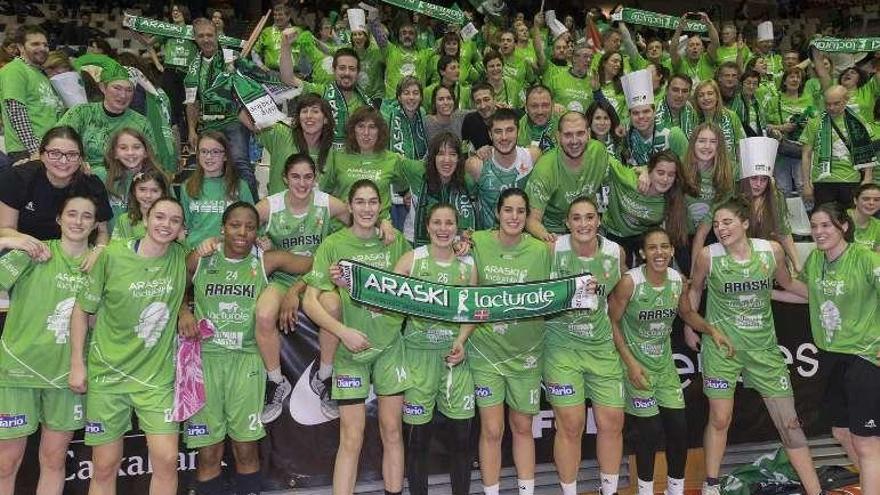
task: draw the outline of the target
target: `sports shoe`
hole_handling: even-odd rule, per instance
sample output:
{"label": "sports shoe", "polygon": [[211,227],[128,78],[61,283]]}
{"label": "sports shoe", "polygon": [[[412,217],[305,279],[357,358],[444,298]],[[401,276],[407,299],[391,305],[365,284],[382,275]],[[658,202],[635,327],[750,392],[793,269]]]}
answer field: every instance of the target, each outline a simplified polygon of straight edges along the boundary
{"label": "sports shoe", "polygon": [[336,401],[331,399],[332,381],[332,376],[322,380],[318,377],[319,366],[312,366],[309,379],[310,386],[313,392],[320,398],[322,410],[327,417],[338,417],[338,409]]}
{"label": "sports shoe", "polygon": [[704,482],[701,491],[701,495],[720,495],[720,485],[709,485]]}
{"label": "sports shoe", "polygon": [[277,419],[281,414],[283,410],[283,402],[290,394],[292,390],[292,386],[286,377],[282,377],[282,383],[276,383],[268,380],[266,388],[264,406],[261,418],[261,423],[267,424]]}

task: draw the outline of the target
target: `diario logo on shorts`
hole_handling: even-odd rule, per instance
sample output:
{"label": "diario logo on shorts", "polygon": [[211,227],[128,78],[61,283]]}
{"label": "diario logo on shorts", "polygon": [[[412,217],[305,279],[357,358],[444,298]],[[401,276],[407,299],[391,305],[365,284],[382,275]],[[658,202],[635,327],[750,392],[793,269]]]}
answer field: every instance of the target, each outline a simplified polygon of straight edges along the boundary
{"label": "diario logo on shorts", "polygon": [[85,433],[97,434],[106,432],[103,423],[99,421],[87,421],[85,427],[84,426]]}
{"label": "diario logo on shorts", "polygon": [[708,377],[704,379],[704,385],[706,388],[720,390],[725,390],[730,388],[730,384],[726,380],[717,378]]}
{"label": "diario logo on shorts", "polygon": [[208,428],[206,424],[188,424],[186,432],[188,436],[194,437],[199,436],[207,436],[209,433]]}
{"label": "diario logo on shorts", "polygon": [[337,375],[336,380],[336,384],[337,388],[343,389],[350,388],[360,388],[362,385],[362,381],[360,377],[348,375]]}
{"label": "diario logo on shorts", "polygon": [[414,416],[424,415],[426,412],[424,407],[420,405],[408,402],[404,402],[404,414]]}
{"label": "diario logo on shorts", "polygon": [[0,413],[0,428],[15,428],[22,427],[27,425],[27,414],[16,414]]}
{"label": "diario logo on shorts", "polygon": [[482,386],[476,386],[475,389],[475,395],[478,397],[487,398],[485,397],[490,397],[492,396],[492,392],[490,387]]}
{"label": "diario logo on shorts", "polygon": [[632,403],[633,407],[637,409],[648,409],[653,407],[657,405],[656,399],[652,397],[646,398],[632,397]]}
{"label": "diario logo on shorts", "polygon": [[569,384],[549,383],[546,386],[546,388],[548,393],[553,396],[571,396],[575,393],[573,385]]}

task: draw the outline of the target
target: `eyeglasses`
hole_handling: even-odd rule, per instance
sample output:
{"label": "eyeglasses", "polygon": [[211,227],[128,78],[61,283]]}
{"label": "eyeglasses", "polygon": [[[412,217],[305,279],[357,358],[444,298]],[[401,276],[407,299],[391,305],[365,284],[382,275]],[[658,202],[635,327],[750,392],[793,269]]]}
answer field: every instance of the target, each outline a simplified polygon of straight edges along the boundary
{"label": "eyeglasses", "polygon": [[66,153],[56,149],[50,150],[45,150],[45,153],[48,158],[54,161],[61,161],[63,157],[64,161],[76,161],[80,159],[81,155],[78,151],[74,151]]}
{"label": "eyeglasses", "polygon": [[199,152],[200,155],[205,157],[210,156],[218,157],[223,155],[225,154],[225,150],[221,149],[200,149]]}

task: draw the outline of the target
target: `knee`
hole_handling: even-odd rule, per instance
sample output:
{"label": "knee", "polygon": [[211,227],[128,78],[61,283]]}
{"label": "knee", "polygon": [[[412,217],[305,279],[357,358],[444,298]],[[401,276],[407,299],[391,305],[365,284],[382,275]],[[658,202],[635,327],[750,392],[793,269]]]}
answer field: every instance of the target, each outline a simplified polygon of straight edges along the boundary
{"label": "knee", "polygon": [[12,456],[4,455],[0,457],[0,478],[10,478],[16,474],[20,466],[22,459],[21,455]]}
{"label": "knee", "polygon": [[532,420],[531,416],[522,416],[519,415],[515,416],[511,416],[510,425],[512,434],[518,436],[525,436],[532,437]]}
{"label": "knee", "polygon": [[219,466],[221,465],[224,450],[223,447],[223,443],[217,444],[202,448],[198,450],[198,463],[200,467]]}
{"label": "knee", "polygon": [[233,451],[236,463],[237,469],[240,472],[254,472],[258,470],[260,464],[258,447],[256,442],[247,442],[243,443],[233,443]]}
{"label": "knee", "polygon": [[96,458],[93,461],[93,478],[95,481],[104,483],[109,482],[115,479],[121,462],[121,458],[108,459]]}
{"label": "knee", "polygon": [[58,471],[63,471],[66,466],[66,461],[67,451],[66,447],[62,449],[46,449],[41,446],[39,454],[39,461],[41,470]]}
{"label": "knee", "polygon": [[154,472],[161,475],[168,476],[172,474],[176,476],[178,460],[178,454],[176,450],[164,449],[157,452],[150,452],[150,461],[153,467]]}
{"label": "knee", "polygon": [[577,419],[562,419],[561,417],[557,419],[557,434],[568,439],[579,439],[583,433],[585,425],[585,422],[583,418]]}
{"label": "knee", "polygon": [[598,432],[604,434],[622,434],[624,423],[624,413],[623,409],[613,408],[609,408],[596,415],[596,424]]}
{"label": "knee", "polygon": [[350,428],[342,428],[340,436],[340,449],[342,449],[350,452],[359,451],[363,443],[364,437],[364,433],[362,428],[358,429],[359,428],[348,427]]}
{"label": "knee", "polygon": [[710,411],[708,426],[717,431],[727,431],[732,421],[732,411]]}
{"label": "knee", "polygon": [[398,444],[402,444],[402,429],[401,424],[399,422],[392,424],[384,424],[380,425],[380,433],[383,446],[388,446]]}
{"label": "knee", "polygon": [[861,462],[861,459],[866,459],[880,460],[880,437],[864,437],[856,435],[850,435],[853,447]]}
{"label": "knee", "polygon": [[832,427],[832,435],[839,443],[844,444],[851,443],[852,439],[849,430],[845,428],[836,427]]}
{"label": "knee", "polygon": [[504,427],[503,423],[499,424],[484,424],[481,425],[480,432],[480,436],[484,442],[495,444],[499,444],[501,443],[504,431]]}

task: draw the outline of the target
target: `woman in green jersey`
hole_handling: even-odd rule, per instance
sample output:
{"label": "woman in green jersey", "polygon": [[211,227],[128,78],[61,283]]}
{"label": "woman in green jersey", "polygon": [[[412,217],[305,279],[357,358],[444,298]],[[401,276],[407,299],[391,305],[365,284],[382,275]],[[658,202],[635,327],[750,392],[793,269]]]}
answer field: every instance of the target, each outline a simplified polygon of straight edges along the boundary
{"label": "woman in green jersey", "polygon": [[687,280],[668,264],[673,258],[674,250],[668,234],[659,227],[646,233],[641,247],[646,263],[625,273],[608,298],[608,309],[616,347],[626,367],[629,380],[625,384],[625,407],[639,437],[635,444],[638,473],[638,495],[653,495],[654,460],[660,438],[666,438],[667,482],[667,495],[683,495],[685,467],[687,455],[687,423],[682,387],[673,358],[670,336],[676,316],[680,316],[694,328],[711,336],[717,347],[727,349],[728,355],[732,355],[732,348],[727,338],[714,327],[710,326],[691,306],[687,295]]}
{"label": "woman in green jersey", "polygon": [[75,431],[83,427],[83,398],[65,386],[70,360],[69,327],[70,315],[77,292],[85,284],[85,274],[78,268],[89,251],[88,239],[96,225],[96,203],[88,197],[72,196],[63,201],[57,217],[61,230],[61,239],[45,241],[48,259],[39,251],[30,250],[26,240],[15,237],[0,237],[0,250],[12,249],[0,258],[0,288],[11,292],[10,306],[0,340],[0,408],[3,412],[4,427],[0,436],[0,465],[4,466],[0,480],[0,493],[15,494],[16,474],[24,456],[27,438],[42,426],[39,451],[40,467],[39,492],[44,493],[63,493],[67,447]]}
{"label": "woman in green jersey", "polygon": [[[479,408],[481,428],[479,443],[480,466],[485,494],[498,495],[501,464],[501,442],[505,425],[504,405],[509,405],[509,422],[513,439],[513,456],[519,484],[530,494],[534,487],[535,450],[531,427],[533,417],[539,410],[541,375],[544,337],[543,318],[533,318],[480,325],[469,340],[469,362],[475,385],[476,402]],[[501,192],[496,209],[499,229],[476,231],[472,238],[472,251],[478,270],[479,285],[518,283],[549,279],[550,253],[547,245],[524,232],[529,210],[528,196],[520,188],[510,188]]]}
{"label": "woman in green jersey", "polygon": [[880,419],[880,389],[877,385],[880,380],[880,310],[877,303],[880,298],[880,255],[853,241],[853,223],[840,206],[832,203],[825,203],[817,207],[810,218],[811,232],[816,242],[816,248],[806,260],[800,280],[792,290],[801,302],[809,302],[810,325],[815,345],[820,348],[821,367],[830,371],[824,402],[829,409],[833,435],[845,449],[849,457],[859,469],[861,489],[866,493],[874,493],[880,490],[880,435],[877,424]]}
{"label": "woman in green jersey", "polygon": [[854,193],[855,208],[846,210],[853,222],[854,242],[865,246],[874,251],[880,251],[880,221],[876,216],[880,208],[880,185],[874,184],[862,184]]}
{"label": "woman in green jersey", "polygon": [[[312,270],[304,279],[307,287],[303,303],[305,312],[316,325],[334,334],[343,343],[335,351],[331,397],[339,404],[340,426],[340,442],[333,475],[333,491],[338,494],[351,494],[356,482],[358,462],[363,440],[366,413],[365,404],[371,385],[378,398],[379,425],[383,448],[382,465],[385,490],[392,493],[402,492],[404,456],[401,428],[403,393],[409,385],[404,368],[404,350],[400,332],[404,317],[397,314],[385,312],[353,302],[346,290],[336,295],[330,269],[341,260],[348,259],[390,271],[409,247],[402,235],[397,232],[392,243],[386,246],[378,236],[376,227],[381,216],[381,198],[378,185],[364,178],[354,182],[348,192],[348,203],[352,218],[351,226],[328,236],[316,250]],[[341,298],[341,320],[326,311],[328,296]]]}
{"label": "woman in green jersey", "polygon": [[604,144],[608,153],[619,161],[622,161],[622,152],[623,146],[622,139],[617,134],[616,130],[620,125],[620,121],[617,113],[607,100],[594,100],[588,108],[585,113],[590,131],[590,137]]}
{"label": "woman in green jersey", "polygon": [[197,490],[200,494],[210,495],[226,493],[221,471],[225,440],[230,437],[236,466],[235,483],[238,493],[260,493],[261,484],[258,440],[266,435],[260,420],[265,382],[255,336],[255,308],[259,295],[268,285],[268,275],[274,272],[303,273],[311,268],[311,257],[298,256],[279,250],[264,253],[254,248],[260,222],[256,208],[248,202],[235,202],[223,212],[222,226],[223,244],[213,253],[203,258],[194,250],[187,259],[187,271],[193,287],[194,314],[185,304],[180,311],[179,323],[186,333],[199,335],[195,329],[197,322],[207,324],[214,330],[214,335],[202,342],[201,351],[206,403],[186,424],[185,437],[187,448],[198,449]]}
{"label": "woman in green jersey", "polygon": [[698,123],[709,122],[715,123],[721,130],[724,137],[724,142],[729,157],[732,162],[738,162],[738,142],[745,137],[744,129],[736,113],[724,107],[719,87],[714,80],[703,81],[696,85],[693,91],[693,105],[696,111]]}
{"label": "woman in green jersey", "polygon": [[737,354],[730,356],[713,340],[704,336],[700,345],[692,329],[685,327],[685,341],[694,349],[702,348],[703,376],[703,390],[709,400],[709,418],[704,435],[705,465],[707,476],[702,493],[719,493],[719,477],[733,411],[734,393],[738,379],[742,375],[746,387],[756,389],[763,399],[789,458],[808,495],[817,495],[821,490],[812,462],[807,441],[798,419],[788,369],[777,342],[771,305],[771,297],[774,281],[786,289],[793,286],[782,248],[774,241],[748,238],[749,207],[743,200],[731,200],[721,204],[713,214],[713,228],[718,242],[702,249],[694,260],[691,285],[688,292],[692,308],[699,307],[703,289],[707,289],[706,321],[715,326],[729,338]]}
{"label": "woman in green jersey", "polygon": [[389,134],[388,149],[410,159],[423,159],[427,150],[427,136],[425,126],[425,112],[422,108],[423,93],[421,84],[415,76],[404,76],[398,84],[395,100],[389,101],[382,105],[381,114],[389,128]]}
{"label": "woman in green jersey", "polygon": [[[433,431],[432,419],[435,408],[444,418],[450,456],[450,474],[453,495],[465,495],[470,493],[472,419],[474,415],[474,386],[469,367],[464,361],[465,357],[464,345],[474,328],[473,324],[460,325],[411,317],[406,320],[403,337],[406,351],[405,363],[412,385],[404,394],[403,421],[408,426],[407,459],[407,479],[410,493],[414,495],[428,494],[428,459]],[[477,285],[477,274],[471,256],[457,257],[454,250],[454,244],[458,229],[456,209],[452,204],[441,202],[430,205],[425,221],[431,243],[404,254],[397,263],[395,271],[400,274],[449,285]]]}
{"label": "woman in green jersey", "polygon": [[547,399],[553,409],[559,427],[554,441],[554,456],[563,494],[572,495],[577,493],[576,480],[581,458],[581,444],[586,418],[585,400],[591,400],[597,427],[596,449],[603,495],[616,493],[622,452],[622,431],[624,422],[623,367],[613,342],[607,310],[607,295],[617,283],[625,268],[625,253],[620,245],[599,235],[600,219],[596,206],[591,199],[581,196],[573,199],[566,213],[565,224],[570,234],[560,235],[551,246],[551,279],[591,273],[595,279],[598,304],[596,310],[564,312],[546,319],[545,357],[542,371]]}
{"label": "woman in green jersey", "polygon": [[95,167],[92,172],[104,182],[108,195],[114,218],[123,217],[129,208],[129,191],[132,179],[137,174],[152,170],[161,170],[149,144],[144,135],[135,129],[124,128],[113,134],[104,155],[103,167]]}
{"label": "woman in green jersey", "polygon": [[[137,413],[140,428],[146,435],[149,457],[152,468],[151,493],[175,493],[177,489],[178,442],[179,426],[172,419],[175,371],[174,357],[177,335],[177,315],[182,303],[186,285],[185,250],[176,240],[184,227],[183,207],[175,199],[163,198],[154,203],[147,216],[145,237],[111,243],[102,253],[95,267],[89,272],[87,285],[77,296],[70,321],[71,351],[69,386],[76,393],[86,393],[85,443],[92,447],[93,474],[90,490],[95,493],[114,493],[117,474],[122,459],[123,435],[131,429],[132,410]],[[89,314],[96,314],[96,320],[89,343],[88,368],[85,359]]]}
{"label": "woman in green jersey", "polygon": [[801,146],[798,141],[807,121],[817,113],[813,96],[805,90],[806,77],[802,69],[795,67],[784,70],[778,92],[770,99],[767,110],[767,119],[769,123],[769,136],[778,138],[781,144],[774,171],[777,186],[787,196],[800,193],[803,188],[803,181],[801,177]]}
{"label": "woman in green jersey", "polygon": [[316,162],[318,175],[322,173],[333,142],[334,130],[333,113],[328,102],[315,93],[304,93],[295,100],[294,117],[290,123],[280,122],[266,129],[256,129],[249,114],[243,110],[239,115],[239,120],[256,135],[257,139],[270,154],[268,193],[274,194],[285,190],[284,175],[284,165],[289,157],[297,152],[306,153]]}
{"label": "woman in green jersey", "polygon": [[253,202],[250,190],[245,181],[240,179],[233,162],[228,140],[222,132],[208,131],[199,136],[197,147],[197,157],[198,165],[195,171],[186,181],[180,189],[181,201],[186,217],[187,246],[196,248],[204,239],[217,235],[220,229],[222,213],[229,204],[239,200]]}
{"label": "woman in green jersey", "polygon": [[116,217],[112,237],[113,239],[124,238],[143,238],[146,232],[144,222],[148,211],[158,199],[169,195],[168,179],[163,172],[157,169],[153,169],[145,172],[139,172],[132,177],[128,190],[127,197],[134,200],[134,204],[125,212]]}
{"label": "woman in green jersey", "polygon": [[626,115],[626,106],[625,99],[621,84],[621,76],[623,73],[623,60],[622,55],[618,52],[613,52],[609,51],[601,56],[597,72],[601,91],[618,115]]}

